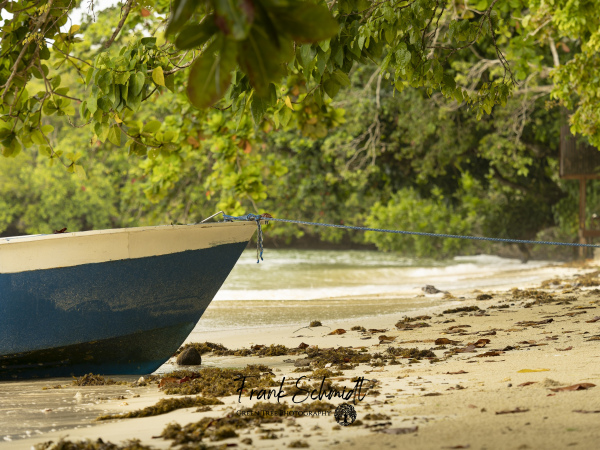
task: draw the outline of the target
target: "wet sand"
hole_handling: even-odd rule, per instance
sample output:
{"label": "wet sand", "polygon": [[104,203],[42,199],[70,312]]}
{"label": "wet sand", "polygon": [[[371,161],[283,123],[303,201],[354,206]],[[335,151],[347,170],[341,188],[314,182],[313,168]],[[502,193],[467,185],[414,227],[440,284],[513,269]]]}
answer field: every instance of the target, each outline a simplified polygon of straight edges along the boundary
{"label": "wet sand", "polygon": [[[460,448],[485,449],[598,449],[600,408],[600,291],[598,274],[585,278],[576,275],[595,272],[596,268],[562,268],[543,274],[562,279],[561,284],[530,285],[520,284],[517,292],[499,288],[480,290],[455,290],[451,295],[413,296],[410,310],[389,311],[391,298],[381,300],[381,311],[377,299],[358,300],[359,314],[351,315],[352,304],[337,305],[349,310],[339,319],[327,314],[328,302],[306,314],[298,312],[294,325],[285,322],[267,327],[229,329],[224,331],[197,328],[187,341],[220,343],[229,348],[249,348],[253,345],[282,344],[292,349],[302,343],[323,348],[350,347],[374,355],[370,360],[331,378],[341,385],[354,386],[353,376],[379,380],[374,390],[355,404],[358,424],[340,427],[332,416],[284,418],[282,422],[237,430],[239,436],[214,442],[204,439],[207,445],[237,444],[238,448],[284,448],[299,440],[314,448],[400,448],[423,449]],[[155,384],[143,387],[123,386],[78,387],[42,390],[42,386],[66,385],[71,379],[1,383],[2,436],[7,436],[7,421],[26,427],[31,437],[20,439],[17,432],[0,444],[1,449],[23,449],[46,441],[90,439],[120,443],[134,437],[155,448],[170,448],[173,441],[157,438],[168,423],[191,424],[205,417],[220,418],[256,404],[256,399],[233,396],[221,398],[224,404],[212,407],[212,411],[196,412],[196,408],[181,409],[160,416],[99,422],[92,419],[100,414],[132,411],[155,404],[159,399],[169,397]],[[295,361],[304,358],[305,354],[270,357],[244,356],[216,356],[203,354],[204,367],[240,368],[252,363],[270,366],[277,381],[284,377],[289,381],[310,373],[295,372]],[[432,351],[436,358],[397,358],[394,365],[389,353],[400,348]],[[429,326],[400,330],[396,325],[404,316],[413,317],[425,314],[431,318],[402,322],[411,326],[420,322]],[[477,306],[478,311],[442,313],[447,309]],[[221,313],[230,316],[239,306],[223,304]],[[321,320],[324,326],[305,328],[309,320]],[[375,332],[350,331],[356,325]],[[345,402],[335,397],[330,402],[336,407]],[[329,335],[335,329],[345,329],[345,334]],[[176,367],[172,364],[161,367],[162,373]],[[139,377],[113,377],[133,382]],[[281,305],[293,313],[299,309]],[[492,297],[478,300],[484,293]],[[20,396],[9,401],[16,391]],[[291,395],[281,400],[290,403]],[[221,320],[217,311],[213,320]],[[252,444],[242,442],[250,437]]]}

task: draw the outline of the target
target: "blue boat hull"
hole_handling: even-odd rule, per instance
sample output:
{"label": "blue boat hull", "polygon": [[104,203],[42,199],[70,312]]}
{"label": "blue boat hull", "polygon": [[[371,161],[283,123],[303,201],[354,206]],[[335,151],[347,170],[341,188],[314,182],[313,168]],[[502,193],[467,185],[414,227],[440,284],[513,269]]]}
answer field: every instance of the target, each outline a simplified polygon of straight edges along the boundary
{"label": "blue boat hull", "polygon": [[55,376],[76,376],[91,372],[106,374],[145,374],[153,372],[173,354],[189,334],[223,283],[248,242],[235,242],[212,247],[161,255],[15,273],[0,273],[0,379],[13,379]]}

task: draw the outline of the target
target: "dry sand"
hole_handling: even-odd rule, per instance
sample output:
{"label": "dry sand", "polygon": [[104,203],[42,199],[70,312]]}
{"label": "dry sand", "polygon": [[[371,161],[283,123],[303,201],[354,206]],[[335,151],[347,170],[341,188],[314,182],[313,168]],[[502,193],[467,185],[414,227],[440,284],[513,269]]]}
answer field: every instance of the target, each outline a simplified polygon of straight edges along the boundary
{"label": "dry sand", "polygon": [[[450,448],[493,449],[600,449],[600,290],[593,286],[600,284],[597,274],[588,277],[572,278],[536,291],[494,291],[488,300],[476,300],[483,292],[470,292],[460,299],[460,307],[477,306],[482,311],[457,313],[429,312],[428,327],[400,331],[395,325],[402,317],[390,315],[347,323],[326,322],[322,328],[279,327],[250,335],[239,331],[211,335],[210,341],[234,348],[248,347],[253,344],[282,344],[295,348],[302,342],[322,348],[345,346],[385,355],[389,348],[432,349],[439,361],[399,359],[396,365],[361,364],[334,380],[350,387],[350,378],[358,376],[379,380],[377,395],[369,394],[355,405],[359,425],[339,427],[333,416],[284,418],[282,422],[239,431],[239,437],[205,444],[211,445],[236,444],[238,448],[287,448],[293,441],[302,441],[312,448],[348,449],[379,448],[439,449]],[[206,412],[195,412],[196,408],[189,408],[154,417],[118,420],[101,423],[90,421],[93,427],[48,433],[38,437],[1,443],[1,449],[26,449],[37,443],[64,438],[72,440],[101,438],[118,444],[133,437],[156,448],[170,448],[172,441],[156,438],[168,422],[187,424],[205,417],[221,417],[257,403],[243,396],[241,404],[236,396],[221,398],[225,404]],[[247,364],[264,364],[273,368],[276,378],[294,379],[308,373],[296,373],[293,361],[304,356],[253,357],[215,356],[204,354],[204,365],[223,367],[243,367]],[[154,385],[142,388],[131,388],[131,393],[141,395],[88,404],[99,413],[132,411],[150,405],[167,396]],[[86,387],[73,387],[55,391],[69,400],[79,391],[87,399]],[[349,331],[352,324],[385,331],[369,332]],[[452,340],[457,344],[441,346],[434,342],[442,337]],[[377,413],[385,416],[378,420],[367,420],[366,415]],[[580,389],[557,391],[551,390],[578,384]],[[381,334],[393,338],[392,342],[379,344]],[[343,327],[347,332],[338,336],[327,333]],[[481,339],[489,339],[489,343],[480,342],[477,347],[467,346]],[[264,439],[266,429],[277,439]],[[331,399],[334,406],[343,403],[340,399]],[[252,444],[241,443],[244,438],[251,438]],[[447,353],[470,348],[468,352]]]}

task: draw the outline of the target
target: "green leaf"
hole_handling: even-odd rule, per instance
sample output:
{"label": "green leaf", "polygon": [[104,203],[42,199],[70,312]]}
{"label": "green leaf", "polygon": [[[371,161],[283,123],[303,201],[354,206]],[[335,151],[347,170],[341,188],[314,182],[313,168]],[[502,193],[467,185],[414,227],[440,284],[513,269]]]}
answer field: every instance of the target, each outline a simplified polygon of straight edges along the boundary
{"label": "green leaf", "polygon": [[145,75],[141,72],[137,72],[132,76],[131,76],[129,80],[128,93],[128,98],[134,98],[140,96],[144,85],[145,79]]}
{"label": "green leaf", "polygon": [[348,86],[352,83],[347,75],[347,74],[338,69],[333,72],[332,77],[336,82],[342,86]]}
{"label": "green leaf", "polygon": [[443,79],[443,83],[445,86],[451,90],[454,90],[456,87],[456,83],[454,77],[448,74],[444,74]]}
{"label": "green leaf", "polygon": [[107,96],[103,96],[97,100],[98,106],[101,110],[105,112],[109,112],[112,109],[113,103]]}
{"label": "green leaf", "polygon": [[44,145],[47,143],[46,142],[42,134],[39,130],[34,130],[31,134],[31,139],[35,144],[40,145]]}
{"label": "green leaf", "polygon": [[110,127],[107,138],[110,142],[117,146],[121,146],[121,129],[116,125],[114,125]]}
{"label": "green leaf", "polygon": [[[333,17],[326,5],[322,4],[318,5],[307,1],[303,1],[289,6],[283,6],[270,9],[276,19],[275,24],[280,32],[288,35],[298,42],[311,43],[325,40],[333,37],[337,35],[339,27],[337,20]],[[327,50],[322,46],[323,51]]]}
{"label": "green leaf", "polygon": [[277,100],[277,95],[275,85],[271,83],[269,86],[268,92],[266,96],[261,96],[255,95],[252,97],[251,108],[251,113],[255,123],[259,124],[262,118],[268,109],[276,104]]}
{"label": "green leaf", "polygon": [[341,87],[341,85],[332,78],[329,78],[323,82],[323,87],[325,92],[329,97],[333,99],[337,94],[339,91]]}
{"label": "green leaf", "polygon": [[171,16],[166,31],[166,35],[170,35],[175,33],[180,30],[183,25],[189,20],[199,3],[195,0],[174,0],[171,10]]}
{"label": "green leaf", "polygon": [[152,70],[152,78],[155,84],[161,86],[165,86],[165,82],[164,73],[162,67],[159,66]]}
{"label": "green leaf", "polygon": [[139,156],[145,156],[147,152],[147,149],[145,145],[140,144],[134,141],[130,147],[130,153],[132,153]]}
{"label": "green leaf", "polygon": [[407,67],[411,60],[411,52],[409,51],[405,42],[401,42],[398,47],[395,53],[396,59],[399,67],[403,69]]}
{"label": "green leaf", "polygon": [[144,46],[148,48],[152,48],[156,47],[156,43],[157,39],[156,37],[145,37],[140,40],[140,43]]}
{"label": "green leaf", "polygon": [[210,39],[214,34],[218,32],[218,29],[214,22],[214,15],[209,15],[199,24],[195,24],[184,27],[175,40],[176,47],[182,50],[186,50],[200,47]]}
{"label": "green leaf", "polygon": [[98,107],[97,104],[97,97],[93,95],[92,95],[88,98],[87,103],[87,108],[90,113],[90,114],[94,114],[96,111]]}
{"label": "green leaf", "polygon": [[82,165],[76,164],[73,165],[74,172],[78,177],[79,179],[83,180],[87,178],[86,173]]}
{"label": "green leaf", "polygon": [[130,72],[122,72],[120,73],[116,73],[114,76],[114,83],[117,84],[122,85],[126,84],[130,76]]}
{"label": "green leaf", "polygon": [[279,46],[269,39],[265,31],[262,28],[254,27],[253,28],[247,39],[239,44],[238,55],[238,61],[242,69],[246,74],[257,93],[262,96],[267,94],[270,82],[280,79],[286,73],[284,63],[292,59],[294,54],[289,51],[293,49],[292,42],[280,41]]}
{"label": "green leaf", "polygon": [[170,74],[165,77],[165,85],[168,90],[174,93],[175,91],[174,79],[175,80],[174,74]]}
{"label": "green leaf", "polygon": [[103,142],[107,139],[108,131],[109,133],[109,128],[108,124],[97,122],[94,127],[94,130],[98,138],[101,142]]}
{"label": "green leaf", "polygon": [[236,47],[234,42],[228,39],[219,39],[212,44],[196,59],[192,65],[188,79],[187,94],[190,101],[193,105],[199,108],[205,108],[213,105],[216,101],[222,97],[229,86],[231,81],[231,72],[236,68]]}
{"label": "green leaf", "polygon": [[223,23],[221,29],[236,40],[242,40],[248,36],[254,17],[254,7],[249,0],[213,0],[216,15]]}
{"label": "green leaf", "polygon": [[143,126],[143,131],[149,133],[154,133],[161,129],[162,124],[160,121],[156,120],[152,120],[148,122]]}

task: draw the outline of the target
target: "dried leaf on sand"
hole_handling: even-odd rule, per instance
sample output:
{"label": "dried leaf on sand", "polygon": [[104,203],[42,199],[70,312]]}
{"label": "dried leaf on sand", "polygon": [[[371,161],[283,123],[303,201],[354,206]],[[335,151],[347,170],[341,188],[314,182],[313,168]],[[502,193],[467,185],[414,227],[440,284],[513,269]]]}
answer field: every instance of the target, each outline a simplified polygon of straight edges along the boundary
{"label": "dried leaf on sand", "polygon": [[581,383],[573,385],[564,387],[549,389],[554,392],[569,391],[585,390],[596,386],[595,384],[589,383]]}
{"label": "dried leaf on sand", "polygon": [[522,409],[518,407],[512,410],[505,410],[497,412],[496,411],[496,415],[509,414],[518,413],[522,413],[527,412],[530,410],[526,408],[524,409]]}

